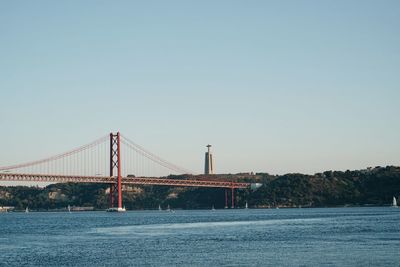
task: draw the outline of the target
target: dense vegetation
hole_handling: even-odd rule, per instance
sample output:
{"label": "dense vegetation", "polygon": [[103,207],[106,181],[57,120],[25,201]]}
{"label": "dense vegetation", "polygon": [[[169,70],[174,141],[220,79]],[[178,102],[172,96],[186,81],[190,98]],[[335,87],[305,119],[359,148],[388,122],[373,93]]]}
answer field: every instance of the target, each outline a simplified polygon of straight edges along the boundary
{"label": "dense vegetation", "polygon": [[[263,183],[263,187],[254,192],[247,190],[238,190],[236,194],[236,205],[242,208],[247,200],[250,207],[295,207],[299,206],[308,207],[351,205],[386,205],[390,203],[393,196],[400,197],[400,167],[387,166],[389,167],[379,167],[358,171],[348,171],[344,172],[330,171],[313,175],[295,174],[289,174],[278,176],[265,173],[228,175],[217,175],[211,178],[216,179],[229,179],[238,181],[255,182]],[[11,187],[0,187],[0,206],[13,206],[17,209],[24,209],[28,206],[31,210],[63,209],[67,206],[90,206],[96,209],[105,209],[108,205],[108,192],[107,185],[101,184],[81,184],[68,183],[64,184],[53,184],[44,188],[19,186]],[[176,209],[209,208],[213,205],[217,208],[223,208],[225,201],[224,189],[192,188],[175,188],[160,186],[143,186],[141,187],[126,187],[124,194],[124,204],[127,209],[157,209],[159,204],[164,208],[168,205]],[[173,177],[185,179],[187,176]],[[199,179],[206,178],[200,175]]]}

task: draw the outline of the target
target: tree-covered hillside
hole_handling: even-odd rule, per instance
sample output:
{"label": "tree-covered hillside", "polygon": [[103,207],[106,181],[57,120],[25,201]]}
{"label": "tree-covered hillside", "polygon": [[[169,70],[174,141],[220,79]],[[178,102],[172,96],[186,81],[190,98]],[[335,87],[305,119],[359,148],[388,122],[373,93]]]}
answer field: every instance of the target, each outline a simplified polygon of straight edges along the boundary
{"label": "tree-covered hillside", "polygon": [[[270,175],[266,173],[252,174],[222,175],[190,177],[186,176],[174,176],[174,178],[185,179],[228,179],[237,181],[256,182],[261,182],[264,186],[254,192],[250,190],[236,190],[236,206],[243,207],[247,201],[250,207],[295,207],[299,206],[306,207],[338,206],[343,205],[389,205],[393,196],[400,197],[400,167],[389,166],[372,168],[366,170],[341,172],[337,171],[329,171],[312,175],[297,174],[275,175]],[[13,187],[0,187],[0,206],[13,206],[17,209],[24,209],[28,207],[33,210],[61,209],[67,206],[91,206],[97,209],[104,209],[108,207],[108,186],[104,184],[82,184],[67,183],[50,185],[44,188],[19,186]],[[223,208],[225,204],[225,189],[193,188],[154,186],[144,186],[134,187],[130,186],[124,188],[124,204],[127,209],[157,209],[159,204],[164,208],[168,205],[176,209],[210,208],[213,204],[216,208]]]}

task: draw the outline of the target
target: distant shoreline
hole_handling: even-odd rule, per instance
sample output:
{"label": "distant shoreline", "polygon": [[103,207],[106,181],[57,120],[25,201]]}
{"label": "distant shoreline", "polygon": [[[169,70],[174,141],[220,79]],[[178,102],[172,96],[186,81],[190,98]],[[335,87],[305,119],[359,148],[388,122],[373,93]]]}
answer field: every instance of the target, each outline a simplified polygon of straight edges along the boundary
{"label": "distant shoreline", "polygon": [[[378,207],[385,208],[383,207],[389,208],[392,206],[388,204],[389,205],[350,205],[315,207],[289,207],[267,208],[258,207],[256,208],[248,208],[251,210],[267,210],[288,209],[323,209],[346,208],[380,208]],[[76,210],[72,211],[64,210],[52,209],[54,210],[29,210],[28,214],[29,213],[73,213],[96,212],[106,212],[105,209],[81,210]],[[141,211],[156,211],[161,213],[168,212],[167,210],[149,209],[133,209],[131,210],[127,210],[128,212]],[[173,211],[206,211],[212,209],[182,209],[178,208]],[[24,210],[11,210],[5,211],[0,212],[1,213],[28,213]],[[232,209],[230,208],[226,209],[214,209],[217,210],[224,210],[228,211],[237,210],[247,210],[244,208],[236,208]]]}

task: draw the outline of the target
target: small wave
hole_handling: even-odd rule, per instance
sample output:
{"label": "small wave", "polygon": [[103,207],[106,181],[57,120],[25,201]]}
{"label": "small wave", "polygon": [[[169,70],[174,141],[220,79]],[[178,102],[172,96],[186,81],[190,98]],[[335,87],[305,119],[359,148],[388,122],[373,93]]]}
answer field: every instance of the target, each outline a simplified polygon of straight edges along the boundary
{"label": "small wave", "polygon": [[191,230],[202,229],[211,228],[209,229],[219,228],[223,227],[223,228],[243,226],[259,226],[268,225],[291,224],[297,224],[307,222],[314,222],[321,221],[321,218],[309,218],[305,219],[290,219],[268,220],[239,221],[204,222],[184,223],[159,224],[145,225],[116,226],[114,227],[104,227],[92,229],[91,233],[103,234],[112,235],[124,235],[128,234],[145,235],[151,236],[162,235],[166,235],[181,230]]}

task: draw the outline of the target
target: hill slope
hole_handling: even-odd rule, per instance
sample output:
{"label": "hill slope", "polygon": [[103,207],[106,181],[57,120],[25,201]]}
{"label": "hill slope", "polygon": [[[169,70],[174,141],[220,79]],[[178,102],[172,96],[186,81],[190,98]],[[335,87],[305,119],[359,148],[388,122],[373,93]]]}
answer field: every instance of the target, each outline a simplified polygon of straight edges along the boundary
{"label": "hill slope", "polygon": [[[225,179],[250,182],[261,182],[264,186],[255,192],[248,190],[237,190],[236,197],[236,206],[243,207],[247,201],[250,207],[266,207],[283,206],[287,207],[306,206],[314,207],[346,205],[386,205],[390,203],[393,196],[400,197],[400,167],[388,166],[364,170],[343,172],[335,171],[329,171],[312,175],[297,174],[275,175],[270,175],[266,173],[253,174],[219,175],[212,176],[212,179]],[[108,186],[103,184],[81,184],[68,183],[50,185],[44,188],[19,186],[13,187],[0,187],[0,206],[15,206],[17,210],[27,207],[34,210],[41,210],[63,208],[67,206],[91,206],[97,209],[104,209],[108,207]],[[185,188],[157,186],[142,186],[140,187],[125,187],[124,198],[124,204],[127,209],[156,209],[160,205],[165,208],[168,204],[174,208],[190,209],[197,208],[209,208],[213,205],[217,208],[223,208],[225,200],[224,189],[192,188]],[[209,179],[204,176],[190,177],[190,178]],[[182,179],[189,178],[186,176],[173,176]]]}

